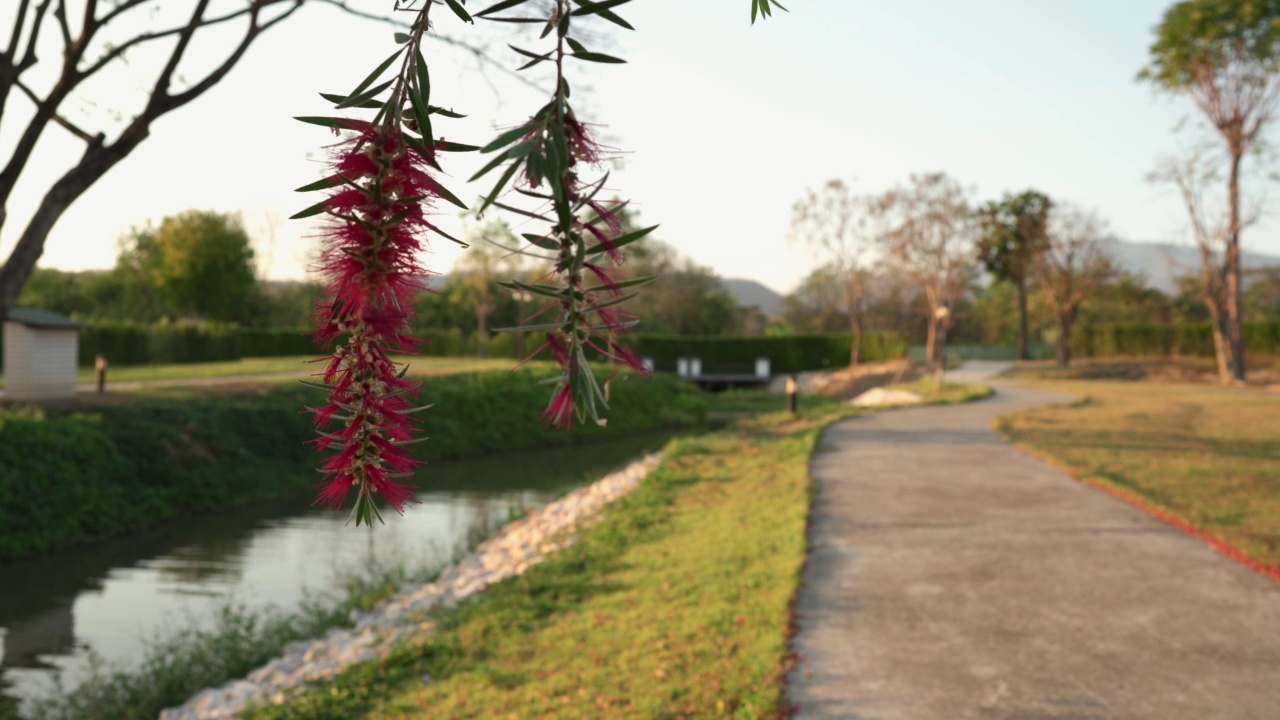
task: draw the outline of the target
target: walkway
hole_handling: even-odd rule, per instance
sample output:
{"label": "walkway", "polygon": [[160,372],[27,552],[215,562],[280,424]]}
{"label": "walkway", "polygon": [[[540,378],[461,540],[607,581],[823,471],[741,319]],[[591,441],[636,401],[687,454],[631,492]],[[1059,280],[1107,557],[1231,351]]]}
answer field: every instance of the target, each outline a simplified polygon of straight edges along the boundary
{"label": "walkway", "polygon": [[[812,551],[798,601],[797,664],[787,679],[799,720],[957,720],[962,718],[1215,720],[1280,719],[1280,585],[1229,560],[1198,541],[1002,442],[991,429],[992,418],[1024,407],[1064,400],[1062,396],[999,384],[996,398],[967,405],[908,409],[843,420],[826,431],[810,468],[819,490],[811,526]],[[998,367],[969,365],[959,379],[973,379]]]}

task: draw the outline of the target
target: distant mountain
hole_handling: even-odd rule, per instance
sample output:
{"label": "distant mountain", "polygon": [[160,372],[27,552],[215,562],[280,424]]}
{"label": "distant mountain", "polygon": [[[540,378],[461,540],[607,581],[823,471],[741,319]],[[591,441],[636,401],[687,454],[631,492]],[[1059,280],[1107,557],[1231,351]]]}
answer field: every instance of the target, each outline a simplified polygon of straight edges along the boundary
{"label": "distant mountain", "polygon": [[740,307],[757,306],[766,316],[780,316],[782,312],[782,306],[783,296],[757,281],[745,279],[720,279],[721,286],[733,296]]}
{"label": "distant mountain", "polygon": [[[1124,271],[1145,276],[1148,286],[1170,295],[1177,294],[1176,277],[1198,272],[1201,262],[1198,250],[1193,246],[1168,243],[1155,243],[1111,240],[1104,246]],[[1280,257],[1246,252],[1240,257],[1243,270],[1268,267],[1280,269]]]}

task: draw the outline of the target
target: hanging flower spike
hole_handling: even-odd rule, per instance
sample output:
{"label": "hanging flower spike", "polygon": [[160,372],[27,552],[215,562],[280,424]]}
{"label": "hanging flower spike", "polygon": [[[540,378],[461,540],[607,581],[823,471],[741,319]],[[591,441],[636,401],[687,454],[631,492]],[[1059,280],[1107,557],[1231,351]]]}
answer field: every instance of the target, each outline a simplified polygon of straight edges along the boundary
{"label": "hanging flower spike", "polygon": [[[346,96],[323,95],[339,108],[377,108],[372,121],[346,117],[302,117],[302,121],[327,127],[344,137],[330,153],[331,175],[299,191],[326,190],[325,199],[293,217],[326,214],[319,267],[326,280],[326,300],[316,306],[313,337],[323,348],[333,348],[315,385],[328,391],[328,403],[311,410],[319,437],[312,442],[320,452],[332,452],[320,467],[323,477],[315,504],[338,509],[352,490],[357,494],[352,514],[358,526],[381,518],[374,499],[379,495],[398,513],[414,501],[412,487],[402,482],[422,463],[407,453],[416,423],[411,414],[426,408],[412,406],[419,383],[404,379],[408,368],[392,359],[392,354],[415,354],[418,342],[408,334],[414,296],[425,289],[426,270],[415,260],[429,231],[444,234],[427,221],[424,210],[439,198],[462,204],[429,175],[429,168],[437,168],[436,151],[465,151],[477,148],[432,139],[430,115],[441,110],[428,104],[430,83],[421,44],[433,2],[423,3],[409,33],[396,36],[400,47]],[[398,59],[400,63],[392,78],[379,82]]]}
{"label": "hanging flower spike", "polygon": [[[331,162],[344,183],[323,201],[331,219],[325,228],[320,266],[328,278],[329,301],[320,306],[314,336],[324,342],[348,332],[350,337],[332,353],[322,374],[331,402],[315,411],[315,422],[322,435],[315,442],[319,449],[338,448],[321,469],[325,474],[316,503],[337,509],[353,487],[358,493],[353,515],[358,523],[370,523],[378,515],[373,496],[380,495],[399,513],[413,500],[412,488],[394,479],[407,476],[421,462],[409,456],[403,446],[413,431],[410,399],[418,384],[404,379],[401,365],[391,360],[390,353],[414,353],[417,342],[406,333],[414,294],[424,288],[425,272],[415,259],[426,225],[421,204],[435,189],[425,170],[432,158],[405,142],[398,127],[368,127],[342,143]],[[344,425],[335,432],[325,432],[333,418],[344,418]]]}
{"label": "hanging flower spike", "polygon": [[[515,281],[503,284],[514,292],[535,294],[552,300],[544,310],[556,312],[555,317],[533,326],[549,338],[534,354],[549,349],[561,372],[542,418],[555,427],[568,427],[574,419],[605,425],[601,412],[608,409],[608,383],[597,382],[590,361],[604,359],[615,366],[645,372],[644,365],[618,343],[617,335],[634,324],[633,316],[616,308],[632,297],[623,290],[640,286],[651,277],[614,281],[606,264],[623,262],[623,247],[645,236],[656,227],[627,232],[617,212],[627,203],[597,199],[608,177],[606,172],[590,177],[610,151],[594,137],[592,124],[582,121],[569,103],[570,88],[565,71],[571,62],[622,63],[622,59],[588,49],[572,33],[578,19],[592,17],[629,29],[631,25],[616,13],[623,2],[590,3],[579,0],[553,0],[539,7],[546,9],[541,37],[555,43],[550,49],[514,49],[530,59],[525,68],[545,62],[555,65],[556,83],[552,99],[522,124],[504,131],[481,151],[495,154],[473,180],[501,167],[505,168],[477,212],[491,205],[546,223],[547,227],[523,234],[533,254],[553,261],[552,278],[531,283]],[[511,181],[519,195],[545,203],[536,210],[528,210],[498,201]],[[525,3],[520,0],[497,3],[475,15],[487,19],[515,22],[533,22],[531,17],[489,17]]]}

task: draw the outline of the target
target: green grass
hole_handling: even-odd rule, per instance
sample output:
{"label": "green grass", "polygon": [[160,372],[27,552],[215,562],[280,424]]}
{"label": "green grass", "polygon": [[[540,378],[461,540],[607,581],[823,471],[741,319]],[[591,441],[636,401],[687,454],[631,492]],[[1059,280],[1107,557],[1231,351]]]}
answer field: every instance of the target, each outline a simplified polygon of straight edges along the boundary
{"label": "green grass", "polygon": [[[243,376],[275,374],[305,377],[321,371],[321,365],[313,362],[319,355],[311,356],[247,358],[236,361],[178,364],[109,367],[107,373],[108,389],[112,382],[155,381],[218,378],[234,378]],[[413,376],[428,376],[510,369],[516,363],[509,359],[490,359],[439,357],[396,357],[396,361],[407,362],[410,366],[409,374]],[[77,371],[77,383],[95,383],[95,371],[91,368],[83,368]]]}
{"label": "green grass", "polygon": [[[353,718],[769,718],[783,710],[782,680],[786,671],[790,608],[806,553],[805,528],[811,495],[807,464],[821,428],[833,420],[865,412],[835,402],[803,409],[797,417],[769,406],[720,432],[673,441],[661,466],[638,489],[608,510],[602,521],[583,532],[579,543],[520,576],[500,583],[452,612],[433,612],[439,630],[426,640],[401,646],[388,659],[359,664],[285,705],[261,708],[244,716],[256,720],[333,720]],[[743,394],[711,402],[740,409],[767,405],[761,397]]]}
{"label": "green grass", "polygon": [[[189,627],[151,637],[139,668],[128,670],[113,669],[95,660],[90,678],[71,692],[63,692],[37,702],[30,720],[132,720],[157,717],[161,710],[180,705],[196,692],[243,676],[279,655],[286,643],[321,636],[331,627],[350,626],[348,616],[352,609],[368,610],[407,583],[428,582],[438,575],[438,570],[406,571],[402,564],[350,575],[336,594],[312,596],[291,612],[272,607],[254,610],[238,604],[224,605],[202,628]],[[0,720],[17,719],[15,707],[0,707]]]}
{"label": "green grass", "polygon": [[994,391],[990,386],[978,383],[956,383],[944,382],[940,388],[933,377],[926,376],[909,383],[900,383],[887,386],[889,390],[905,390],[919,395],[924,403],[931,404],[952,404],[972,401],[990,396]]}
{"label": "green grass", "polygon": [[1072,405],[1033,409],[999,419],[998,429],[1008,438],[1052,458],[1085,477],[1131,493],[1244,551],[1249,557],[1265,565],[1280,564],[1280,434],[1276,430],[1280,417],[1280,393],[1202,386],[1104,381],[1075,381],[1042,385],[1086,398]]}
{"label": "green grass", "polygon": [[674,442],[662,467],[572,547],[522,575],[499,584],[452,613],[439,613],[440,631],[423,643],[403,647],[389,658],[352,667],[334,682],[287,704],[248,715],[254,718],[465,718],[768,717],[778,708],[785,662],[788,608],[804,557],[804,530],[808,501],[807,459],[817,434],[816,424],[794,433],[773,434],[757,424],[747,431],[725,432]]}

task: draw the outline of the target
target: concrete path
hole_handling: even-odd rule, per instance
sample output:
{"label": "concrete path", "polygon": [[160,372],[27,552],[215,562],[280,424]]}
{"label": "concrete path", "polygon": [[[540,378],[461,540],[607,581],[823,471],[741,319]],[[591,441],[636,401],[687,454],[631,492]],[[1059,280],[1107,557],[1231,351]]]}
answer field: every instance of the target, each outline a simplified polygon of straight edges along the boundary
{"label": "concrete path", "polygon": [[[1280,585],[1219,555],[1204,544],[1002,442],[991,429],[992,418],[1028,406],[1065,400],[1062,396],[999,384],[996,398],[966,405],[907,409],[845,420],[827,430],[810,467],[818,489],[811,530],[812,551],[798,601],[797,663],[787,679],[799,720],[956,720],[966,718],[1050,719],[1269,720],[1280,718]],[[970,366],[950,379],[976,379],[997,366]]]}

